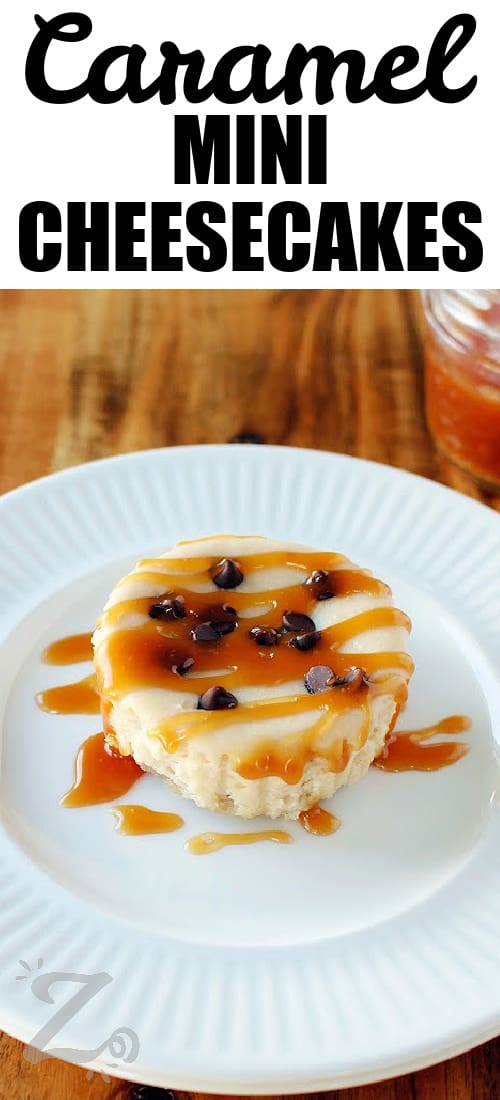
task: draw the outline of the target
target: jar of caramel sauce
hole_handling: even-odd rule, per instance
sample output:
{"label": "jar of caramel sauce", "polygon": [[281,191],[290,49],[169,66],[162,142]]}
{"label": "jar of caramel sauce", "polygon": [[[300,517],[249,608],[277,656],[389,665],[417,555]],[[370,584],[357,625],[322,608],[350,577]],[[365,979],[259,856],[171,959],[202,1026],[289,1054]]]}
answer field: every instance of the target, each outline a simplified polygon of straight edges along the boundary
{"label": "jar of caramel sauce", "polygon": [[436,443],[445,455],[487,488],[500,489],[500,290],[428,290],[422,292],[424,309],[427,321],[425,341],[425,380],[427,421]]}

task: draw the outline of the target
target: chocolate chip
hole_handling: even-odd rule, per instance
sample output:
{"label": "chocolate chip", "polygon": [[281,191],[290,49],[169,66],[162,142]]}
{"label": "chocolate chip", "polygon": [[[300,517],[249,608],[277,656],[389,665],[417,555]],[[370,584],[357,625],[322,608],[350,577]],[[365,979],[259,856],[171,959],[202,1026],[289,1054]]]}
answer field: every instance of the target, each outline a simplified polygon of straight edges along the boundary
{"label": "chocolate chip", "polygon": [[315,622],[308,616],[299,612],[287,611],[283,615],[283,626],[286,631],[296,631],[302,634],[310,633],[315,631]]}
{"label": "chocolate chip", "polygon": [[240,568],[234,560],[228,558],[221,561],[216,567],[212,574],[212,578],[216,586],[222,589],[232,589],[237,587],[242,583],[244,576]]}
{"label": "chocolate chip", "polygon": [[222,710],[235,708],[238,704],[236,697],[232,694],[228,692],[220,685],[210,687],[199,699],[198,704],[198,709],[209,710]]}
{"label": "chocolate chip", "polygon": [[200,641],[211,641],[233,632],[238,624],[238,619],[236,610],[227,604],[206,607],[203,612],[206,617],[203,622],[192,630],[192,635],[195,640]]}
{"label": "chocolate chip", "polygon": [[340,687],[352,692],[359,690],[364,685],[368,684],[368,678],[364,670],[358,667],[353,667],[348,671],[344,677],[336,677],[335,687]]}
{"label": "chocolate chip", "polygon": [[212,642],[218,640],[220,636],[216,628],[215,624],[209,621],[203,622],[195,626],[191,632],[194,641],[199,642]]}
{"label": "chocolate chip", "polygon": [[308,632],[310,633],[299,634],[288,643],[301,651],[308,651],[314,648],[318,643],[320,641],[321,635],[319,631]]}
{"label": "chocolate chip", "polygon": [[335,684],[336,679],[335,674],[329,666],[321,665],[317,665],[310,668],[304,677],[304,683],[307,691],[311,694],[322,693],[331,689]]}
{"label": "chocolate chip", "polygon": [[304,582],[307,588],[310,589],[314,599],[319,601],[332,598],[335,594],[332,579],[330,573],[325,570],[315,570]]}
{"label": "chocolate chip", "polygon": [[257,644],[257,645],[271,647],[279,644],[279,634],[274,628],[266,626],[261,626],[257,625],[250,630],[249,634]]}
{"label": "chocolate chip", "polygon": [[232,633],[236,629],[237,621],[234,619],[225,620],[211,621],[211,625],[219,637]]}
{"label": "chocolate chip", "polygon": [[172,672],[180,676],[185,675],[193,666],[195,662],[192,657],[188,657],[183,660],[172,664]]}
{"label": "chocolate chip", "polygon": [[150,607],[149,614],[151,618],[164,620],[173,619],[180,619],[186,617],[186,611],[183,597],[179,596],[174,598],[169,597],[155,603]]}

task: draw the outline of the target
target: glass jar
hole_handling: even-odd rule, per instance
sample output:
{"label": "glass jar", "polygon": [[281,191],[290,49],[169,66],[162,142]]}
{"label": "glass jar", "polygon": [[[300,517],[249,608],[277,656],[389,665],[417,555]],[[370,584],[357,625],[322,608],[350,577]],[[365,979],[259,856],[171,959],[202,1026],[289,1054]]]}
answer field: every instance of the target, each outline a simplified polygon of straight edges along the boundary
{"label": "glass jar", "polygon": [[430,290],[421,292],[427,323],[425,342],[425,381],[427,421],[436,443],[447,456],[487,488],[500,488],[500,290]]}

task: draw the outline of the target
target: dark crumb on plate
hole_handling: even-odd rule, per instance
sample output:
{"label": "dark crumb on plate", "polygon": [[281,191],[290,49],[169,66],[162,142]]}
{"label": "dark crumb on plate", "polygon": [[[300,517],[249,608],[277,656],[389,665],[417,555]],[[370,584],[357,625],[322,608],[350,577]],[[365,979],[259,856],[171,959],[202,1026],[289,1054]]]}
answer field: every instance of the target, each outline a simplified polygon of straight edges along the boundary
{"label": "dark crumb on plate", "polygon": [[259,445],[265,443],[264,439],[260,434],[252,432],[246,432],[244,431],[233,436],[229,441],[230,444],[252,444]]}

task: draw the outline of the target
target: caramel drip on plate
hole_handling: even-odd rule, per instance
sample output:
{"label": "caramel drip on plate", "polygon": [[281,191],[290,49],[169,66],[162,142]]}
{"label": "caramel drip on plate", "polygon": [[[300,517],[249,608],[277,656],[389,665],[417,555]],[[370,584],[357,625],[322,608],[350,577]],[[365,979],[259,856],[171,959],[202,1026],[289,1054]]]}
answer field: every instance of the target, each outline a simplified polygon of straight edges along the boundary
{"label": "caramel drip on plate", "polygon": [[126,757],[114,753],[105,742],[103,733],[98,733],[86,739],[80,747],[76,755],[74,768],[75,774],[74,784],[61,801],[62,806],[70,808],[88,806],[111,801],[127,793],[135,782],[145,773],[135,762],[132,757]]}
{"label": "caramel drip on plate", "polygon": [[174,813],[156,811],[141,805],[133,804],[121,804],[113,807],[111,811],[117,819],[116,831],[124,835],[141,835],[172,832],[182,828],[185,819]]}
{"label": "caramel drip on plate", "polygon": [[316,836],[326,836],[331,835],[337,831],[341,824],[340,820],[331,813],[318,805],[315,805],[306,810],[300,812],[298,816],[299,822],[305,830]]}
{"label": "caramel drip on plate", "polygon": [[95,675],[91,675],[77,682],[47,689],[37,694],[36,701],[40,709],[46,712],[60,715],[81,714],[98,714],[100,710],[100,702]]}
{"label": "caramel drip on plate", "polygon": [[82,633],[68,636],[57,640],[50,644],[45,650],[42,655],[42,661],[47,664],[52,665],[67,665],[93,660],[93,649],[91,643],[92,634],[88,633]]}
{"label": "caramel drip on plate", "polygon": [[469,750],[469,745],[456,741],[425,743],[432,737],[439,734],[454,735],[464,732],[470,728],[471,722],[467,716],[450,716],[431,726],[414,730],[391,733],[387,740],[382,754],[373,761],[374,766],[386,771],[399,772],[412,770],[427,771],[434,771],[452,764],[465,756]]}
{"label": "caramel drip on plate", "polygon": [[236,846],[252,844],[265,841],[271,841],[281,844],[288,844],[293,842],[292,835],[283,830],[274,829],[248,833],[219,833],[207,832],[194,837],[187,841],[184,849],[191,854],[200,855],[210,854],[228,846]]}

